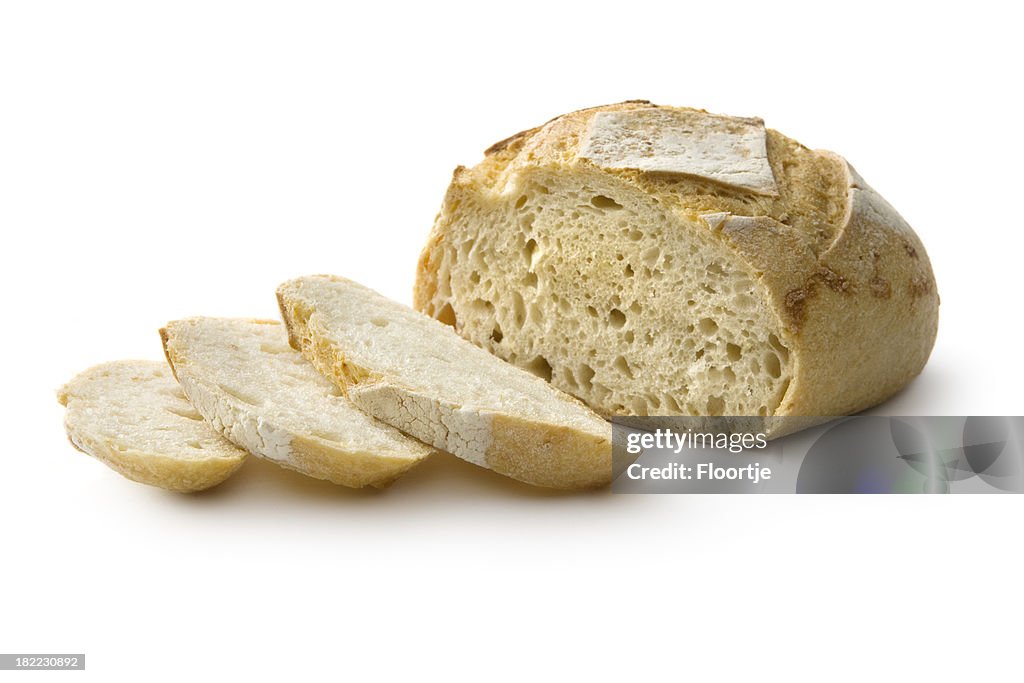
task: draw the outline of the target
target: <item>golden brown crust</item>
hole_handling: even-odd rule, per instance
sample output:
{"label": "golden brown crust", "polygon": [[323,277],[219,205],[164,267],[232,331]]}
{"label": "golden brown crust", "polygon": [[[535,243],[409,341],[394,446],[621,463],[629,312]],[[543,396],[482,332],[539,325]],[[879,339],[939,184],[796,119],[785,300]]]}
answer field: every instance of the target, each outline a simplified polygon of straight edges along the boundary
{"label": "golden brown crust", "polygon": [[217,485],[226,480],[244,463],[243,459],[214,458],[190,461],[167,457],[159,454],[136,451],[119,451],[102,442],[68,428],[68,441],[78,450],[95,458],[129,480],[178,493],[192,493],[202,491]]}
{"label": "golden brown crust", "polygon": [[939,301],[932,270],[922,243],[897,212],[847,165],[849,197],[847,217],[833,244],[820,256],[818,272],[830,272],[830,278],[812,280],[817,286],[805,288],[795,348],[799,365],[790,390],[780,407],[780,414],[845,415],[884,401],[922,371],[936,339]]}
{"label": "golden brown crust", "polygon": [[611,442],[593,437],[589,438],[568,427],[547,427],[515,419],[506,415],[495,415],[491,425],[493,442],[485,457],[491,470],[530,484],[564,490],[576,490],[596,488],[609,484],[612,479],[612,455]]}
{"label": "golden brown crust", "polygon": [[[417,265],[417,272],[413,289],[413,307],[417,310],[423,311],[430,315],[434,315],[433,311],[426,311],[437,292],[438,283],[437,279],[438,265],[436,256],[438,244],[441,238],[441,234],[432,234],[420,255]],[[281,299],[279,293],[278,297],[280,306]]]}
{"label": "golden brown crust", "polygon": [[313,476],[310,472],[317,472],[316,477],[334,483],[356,488],[369,486],[378,489],[386,488],[415,466],[419,464],[420,460],[404,457],[393,458],[378,452],[357,454],[349,452],[344,462],[340,462],[335,448],[312,438],[295,437],[291,443],[293,463],[274,462],[275,464],[307,476]]}
{"label": "golden brown crust", "polygon": [[[554,117],[540,126],[535,127],[518,132],[493,144],[484,151],[485,156],[493,156],[503,152],[518,152],[524,141],[552,122],[558,119],[582,113],[605,109],[618,105],[603,105],[585,108]],[[617,103],[621,105],[649,105],[656,108],[649,100],[635,99]]]}
{"label": "golden brown crust", "polygon": [[168,329],[161,327],[158,332],[161,340],[161,344],[165,359],[176,381],[178,379],[173,360],[168,350],[169,336]]}
{"label": "golden brown crust", "polygon": [[532,128],[527,130],[521,131],[495,143],[486,149],[484,154],[488,156],[494,155],[507,150],[512,151],[517,151],[523,140],[532,135],[539,129],[537,128]]}

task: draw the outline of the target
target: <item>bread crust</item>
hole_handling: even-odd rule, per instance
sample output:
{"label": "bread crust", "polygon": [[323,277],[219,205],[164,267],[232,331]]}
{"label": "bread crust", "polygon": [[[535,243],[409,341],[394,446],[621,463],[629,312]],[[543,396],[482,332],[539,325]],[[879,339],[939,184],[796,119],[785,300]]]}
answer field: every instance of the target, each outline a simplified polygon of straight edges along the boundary
{"label": "bread crust", "polygon": [[[821,186],[809,190],[826,197],[821,214],[791,225],[766,211],[744,214],[725,210],[712,227],[694,207],[682,205],[655,174],[597,169],[612,179],[652,196],[671,209],[678,223],[692,230],[708,229],[722,244],[740,256],[761,283],[791,355],[792,377],[773,415],[827,416],[852,414],[886,400],[922,371],[937,335],[939,299],[935,280],[924,245],[899,213],[863,180],[844,159],[828,151],[813,152],[769,129],[769,154],[778,177],[780,145],[793,145],[821,168]],[[570,113],[493,146],[478,167],[457,170],[419,260],[413,294],[414,307],[438,318],[439,293],[447,286],[441,268],[444,249],[449,246],[452,211],[472,197],[492,202],[515,177],[543,169],[569,175],[583,169],[592,174],[597,167],[577,154],[591,121],[599,112],[659,107],[645,102],[627,102]],[[731,198],[736,189],[707,183],[710,192]],[[664,109],[692,113],[698,110]]]}
{"label": "bread crust", "polygon": [[[937,335],[939,299],[933,273],[923,244],[904,219],[843,160],[837,157],[845,167],[847,187],[847,212],[833,242],[816,258],[806,249],[798,264],[794,258],[793,240],[759,239],[771,230],[764,226],[771,219],[729,218],[721,229],[752,266],[764,268],[774,310],[788,330],[794,356],[794,377],[775,415],[831,416],[852,414],[886,400],[923,370]],[[786,227],[771,220],[775,231]],[[777,263],[793,264],[780,270]]]}
{"label": "bread crust", "polygon": [[178,493],[194,493],[214,487],[229,478],[244,463],[244,456],[236,458],[211,458],[200,461],[181,460],[161,453],[132,449],[121,451],[114,447],[112,443],[70,423],[66,428],[69,442],[78,450],[97,459],[122,476],[132,481]]}

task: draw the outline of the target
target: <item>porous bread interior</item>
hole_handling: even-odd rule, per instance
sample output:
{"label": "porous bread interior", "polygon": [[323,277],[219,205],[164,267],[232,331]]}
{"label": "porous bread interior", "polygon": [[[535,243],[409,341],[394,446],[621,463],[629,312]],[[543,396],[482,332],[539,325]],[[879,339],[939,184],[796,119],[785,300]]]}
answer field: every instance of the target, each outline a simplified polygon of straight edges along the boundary
{"label": "porous bread interior", "polygon": [[187,377],[239,402],[262,421],[287,434],[315,440],[336,451],[418,460],[432,452],[429,447],[402,434],[397,430],[367,415],[355,407],[334,384],[324,377],[289,344],[285,327],[280,322],[216,318],[193,318],[169,323],[166,329],[168,353],[180,378]]}
{"label": "porous bread interior", "polygon": [[[573,158],[586,124],[577,113],[551,123],[556,129],[498,151],[466,174],[439,216],[444,239],[427,247],[435,281],[418,308],[455,328],[467,339],[553,383],[605,415],[774,415],[794,375],[790,334],[770,305],[768,292],[747,263],[725,244],[699,214],[721,212],[752,216],[766,215],[805,232],[818,253],[834,239],[846,205],[839,164],[831,157],[814,153],[773,131],[767,131],[767,148],[780,196],[766,197],[703,179],[678,175],[602,170]],[[520,156],[546,160],[521,163]]]}
{"label": "porous bread interior", "polygon": [[[245,453],[218,435],[203,419],[188,401],[165,363],[153,361],[116,361],[90,368],[77,376],[60,390],[58,400],[68,408],[67,422],[72,438],[86,439],[109,448],[115,454],[150,454],[186,461],[200,461],[214,458],[243,459]],[[78,447],[87,445],[76,441]]]}
{"label": "porous bread interior", "polygon": [[302,341],[307,346],[327,342],[341,359],[333,373],[352,387],[383,382],[467,413],[502,414],[546,424],[566,425],[588,433],[605,435],[608,424],[576,401],[554,390],[546,383],[498,359],[454,334],[451,329],[408,307],[390,300],[374,291],[343,278],[315,276],[292,281],[279,288],[283,309],[303,327],[318,329],[322,338]]}

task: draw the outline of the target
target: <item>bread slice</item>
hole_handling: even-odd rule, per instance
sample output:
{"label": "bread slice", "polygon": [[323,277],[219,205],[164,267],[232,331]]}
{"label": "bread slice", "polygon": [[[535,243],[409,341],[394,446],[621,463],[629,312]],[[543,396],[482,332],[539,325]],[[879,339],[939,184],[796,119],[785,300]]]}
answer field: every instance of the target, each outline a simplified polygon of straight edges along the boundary
{"label": "bread slice", "polygon": [[65,426],[70,441],[78,449],[100,460],[119,473],[131,480],[173,491],[192,492],[209,488],[227,479],[245,460],[246,452],[225,440],[209,427],[186,399],[165,363],[154,361],[117,361],[96,366],[79,374],[58,391],[58,401],[66,407]]}
{"label": "bread slice", "polygon": [[939,298],[926,251],[914,231],[843,159],[829,152],[813,151],[753,120],[634,101],[571,113],[493,145],[476,167],[457,169],[420,261],[413,306],[450,326],[471,342],[575,395],[602,415],[840,415],[860,411],[894,394],[923,369],[936,337]]}
{"label": "bread slice", "polygon": [[276,321],[206,318],[195,318],[170,322],[161,332],[166,355],[185,394],[199,412],[223,436],[257,456],[309,476],[352,487],[385,486],[434,452],[430,447],[361,412],[335,387],[289,346],[285,327]]}
{"label": "bread slice", "polygon": [[415,437],[475,464],[531,484],[559,488],[583,488],[603,485],[611,480],[611,426],[576,400],[540,380],[459,338],[450,328],[347,279],[329,276],[309,276],[284,283],[277,293],[292,344],[338,385],[359,408]]}

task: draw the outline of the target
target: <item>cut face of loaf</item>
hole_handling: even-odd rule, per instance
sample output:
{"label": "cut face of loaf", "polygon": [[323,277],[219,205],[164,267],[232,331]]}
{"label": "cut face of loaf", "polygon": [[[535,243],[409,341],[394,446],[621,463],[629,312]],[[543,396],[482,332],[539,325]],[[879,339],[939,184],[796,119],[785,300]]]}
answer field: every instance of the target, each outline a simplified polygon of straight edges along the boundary
{"label": "cut face of loaf", "polygon": [[134,481],[178,492],[192,492],[209,488],[227,479],[244,461],[246,452],[225,440],[209,426],[188,402],[166,364],[154,361],[118,361],[96,366],[79,374],[58,391],[58,401],[66,407],[65,426],[69,439],[76,448],[100,460],[119,473]]}
{"label": "cut face of loaf", "polygon": [[291,341],[325,376],[332,379],[360,409],[414,437],[475,464],[531,484],[565,489],[595,487],[611,481],[611,426],[578,401],[534,377],[458,337],[450,328],[353,282],[338,277],[311,276],[284,283],[277,292]]}
{"label": "cut face of loaf", "polygon": [[170,322],[161,332],[166,356],[188,399],[208,423],[229,440],[253,454],[309,476],[353,487],[387,485],[432,453],[432,448],[363,413],[296,351],[290,347],[284,326],[277,321],[207,318],[195,318]]}
{"label": "cut face of loaf", "polygon": [[457,170],[420,262],[415,292],[416,308],[453,327],[462,337],[576,395],[602,415],[837,415],[855,412],[889,397],[922,369],[935,339],[938,298],[924,247],[904,220],[837,155],[809,150],[754,120],[717,116],[698,111],[631,102],[569,114],[496,144],[477,167]]}

